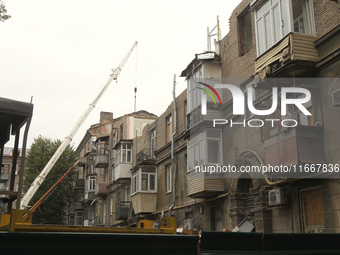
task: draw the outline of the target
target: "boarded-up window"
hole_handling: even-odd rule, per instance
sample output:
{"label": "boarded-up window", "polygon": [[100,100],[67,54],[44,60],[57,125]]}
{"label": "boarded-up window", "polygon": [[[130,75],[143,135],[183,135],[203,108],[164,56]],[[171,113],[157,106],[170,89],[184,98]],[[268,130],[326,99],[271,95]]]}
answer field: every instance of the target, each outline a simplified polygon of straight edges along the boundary
{"label": "boarded-up window", "polygon": [[323,206],[321,188],[316,188],[308,189],[300,191],[300,199],[301,213],[302,231],[305,233],[318,233],[323,232],[324,226],[324,221]]}

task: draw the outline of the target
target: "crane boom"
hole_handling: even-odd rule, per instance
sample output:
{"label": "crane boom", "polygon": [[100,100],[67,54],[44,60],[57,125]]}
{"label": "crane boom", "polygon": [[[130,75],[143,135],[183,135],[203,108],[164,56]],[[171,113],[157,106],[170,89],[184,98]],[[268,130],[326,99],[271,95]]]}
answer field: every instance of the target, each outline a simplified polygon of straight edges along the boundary
{"label": "crane boom", "polygon": [[59,158],[67,147],[71,142],[74,136],[93,109],[101,97],[105,92],[113,80],[117,80],[120,73],[131,54],[138,42],[136,41],[132,47],[121,62],[118,67],[114,69],[108,80],[100,91],[99,93],[89,105],[79,119],[68,135],[61,144],[49,161],[41,172],[36,178],[31,185],[29,189],[25,194],[22,199],[20,205],[21,209],[25,209],[29,202],[43,182],[50,171]]}

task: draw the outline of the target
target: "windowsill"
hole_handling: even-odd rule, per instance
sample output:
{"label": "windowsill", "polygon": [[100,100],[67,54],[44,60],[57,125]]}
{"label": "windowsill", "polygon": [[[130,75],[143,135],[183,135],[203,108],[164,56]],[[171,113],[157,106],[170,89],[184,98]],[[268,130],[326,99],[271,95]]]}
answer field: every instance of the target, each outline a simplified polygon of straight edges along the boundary
{"label": "windowsill", "polygon": [[164,194],[166,195],[173,193],[171,192],[173,191],[169,191]]}
{"label": "windowsill", "polygon": [[137,192],[136,192],[132,194],[131,193],[131,197],[135,196],[135,195],[143,193],[141,194],[157,194],[157,191],[139,191]]}

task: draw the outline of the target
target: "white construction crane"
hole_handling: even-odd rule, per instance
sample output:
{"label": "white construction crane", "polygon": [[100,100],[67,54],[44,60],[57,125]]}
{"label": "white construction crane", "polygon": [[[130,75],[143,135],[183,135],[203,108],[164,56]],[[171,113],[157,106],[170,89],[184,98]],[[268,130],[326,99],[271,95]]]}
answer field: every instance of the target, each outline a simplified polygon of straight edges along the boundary
{"label": "white construction crane", "polygon": [[30,187],[21,200],[20,209],[26,209],[29,202],[43,182],[50,171],[59,158],[67,147],[71,142],[74,136],[93,109],[101,97],[107,89],[113,80],[117,80],[118,77],[122,69],[136,46],[138,42],[136,41],[132,47],[121,62],[119,66],[111,71],[113,72],[104,86],[99,93],[95,98],[89,105],[85,111],[72,129],[68,136],[64,140],[49,161],[39,175],[33,182]]}

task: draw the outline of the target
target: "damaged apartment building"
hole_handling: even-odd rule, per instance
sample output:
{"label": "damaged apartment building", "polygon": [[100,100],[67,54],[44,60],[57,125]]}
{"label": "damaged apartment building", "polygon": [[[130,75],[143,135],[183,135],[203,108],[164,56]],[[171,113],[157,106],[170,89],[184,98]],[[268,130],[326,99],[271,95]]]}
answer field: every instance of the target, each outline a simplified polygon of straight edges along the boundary
{"label": "damaged apartment building", "polygon": [[[144,111],[129,114],[117,119],[108,116],[107,121],[91,127],[76,151],[79,156],[93,149],[79,170],[80,177],[83,181],[83,200],[79,211],[83,218],[78,221],[73,220],[74,225],[136,226],[139,219],[154,220],[155,224],[164,216],[175,216],[178,227],[190,230],[208,230],[219,231],[223,229],[239,231],[302,233],[307,232],[340,232],[340,184],[337,178],[329,178],[326,172],[313,176],[272,176],[248,172],[212,174],[196,170],[211,166],[232,166],[238,169],[242,167],[287,166],[303,169],[321,164],[327,171],[339,167],[340,149],[340,94],[340,63],[339,58],[340,27],[339,2],[329,0],[244,0],[234,10],[229,20],[229,33],[218,43],[218,52],[208,51],[197,55],[181,73],[187,83],[187,89],[174,98],[165,112],[158,117]],[[287,106],[285,116],[281,106],[282,88],[304,88],[310,92],[311,100],[302,104],[312,115],[305,115],[300,108],[292,104]],[[234,114],[235,99],[229,89],[215,87],[216,91],[211,90],[218,84],[232,84],[245,100],[244,115]],[[270,111],[274,97],[279,103],[276,111],[271,111],[269,116],[258,116],[248,109],[250,102],[257,110]],[[290,93],[289,99],[301,99],[299,93]],[[223,125],[214,125],[214,120],[223,121]],[[73,210],[69,215],[75,217],[78,210]],[[298,124],[290,126],[281,124],[290,122]],[[264,119],[274,119],[279,121],[268,122]],[[102,155],[105,162],[99,163]]]}

